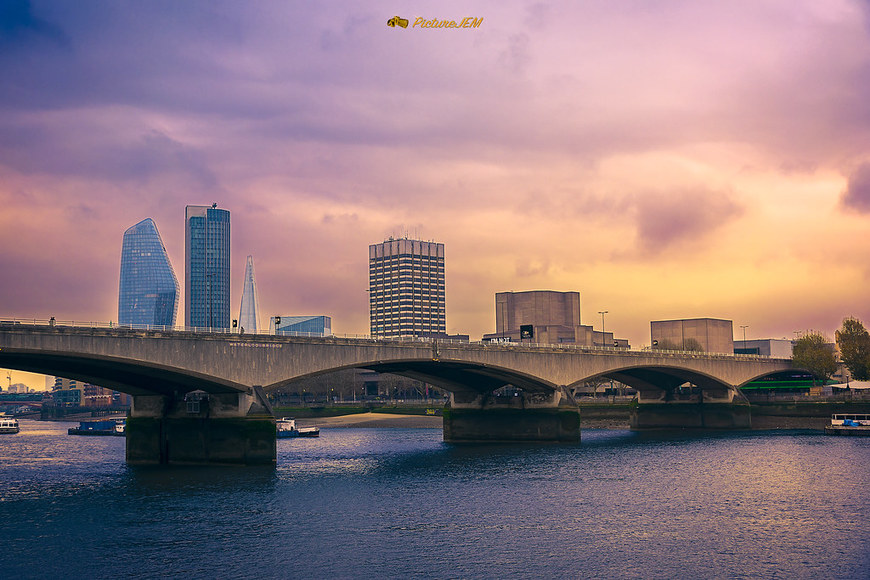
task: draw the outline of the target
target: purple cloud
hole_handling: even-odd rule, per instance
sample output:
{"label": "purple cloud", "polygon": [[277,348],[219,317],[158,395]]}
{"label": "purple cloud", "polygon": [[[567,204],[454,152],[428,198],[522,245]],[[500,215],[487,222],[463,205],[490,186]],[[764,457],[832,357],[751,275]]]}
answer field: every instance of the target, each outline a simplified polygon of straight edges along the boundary
{"label": "purple cloud", "polygon": [[743,215],[743,208],[722,192],[696,190],[662,193],[655,193],[638,196],[635,203],[638,247],[645,253],[657,254],[669,247],[681,243],[701,243],[716,230]]}
{"label": "purple cloud", "polygon": [[863,163],[849,177],[847,188],[843,195],[841,202],[844,207],[862,213],[870,213],[870,163]]}

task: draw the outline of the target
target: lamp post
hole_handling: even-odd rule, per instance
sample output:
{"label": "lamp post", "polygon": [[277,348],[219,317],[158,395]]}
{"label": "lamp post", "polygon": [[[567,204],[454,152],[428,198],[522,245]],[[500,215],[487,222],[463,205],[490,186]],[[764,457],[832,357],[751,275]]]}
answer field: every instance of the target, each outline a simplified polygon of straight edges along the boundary
{"label": "lamp post", "polygon": [[604,310],[606,311],[597,311],[599,312],[597,313],[601,315],[602,323],[602,346],[605,346],[605,314],[609,313],[609,311]]}
{"label": "lamp post", "polygon": [[[740,327],[743,331],[743,350],[745,351],[746,349],[746,328],[748,328],[748,325],[740,325]],[[744,351],[744,353],[741,354],[746,354]]]}

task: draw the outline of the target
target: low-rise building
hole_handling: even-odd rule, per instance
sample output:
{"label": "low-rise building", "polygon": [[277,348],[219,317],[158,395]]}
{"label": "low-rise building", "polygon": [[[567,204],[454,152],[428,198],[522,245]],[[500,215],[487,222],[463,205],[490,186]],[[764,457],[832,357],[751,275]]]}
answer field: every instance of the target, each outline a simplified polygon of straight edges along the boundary
{"label": "low-rise building", "polygon": [[748,340],[736,339],[734,342],[734,354],[750,354],[773,357],[774,358],[792,358],[793,341],[786,339],[754,339]]}
{"label": "low-rise building", "polygon": [[294,336],[328,336],[332,335],[331,317],[323,315],[316,315],[312,316],[279,316],[270,318],[270,334],[274,334]]}

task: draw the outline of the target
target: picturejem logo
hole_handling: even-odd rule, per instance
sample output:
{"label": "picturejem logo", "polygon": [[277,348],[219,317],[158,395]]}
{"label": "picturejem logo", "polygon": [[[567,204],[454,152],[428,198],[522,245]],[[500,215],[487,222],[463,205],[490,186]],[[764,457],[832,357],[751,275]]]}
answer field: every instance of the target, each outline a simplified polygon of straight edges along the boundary
{"label": "picturejem logo", "polygon": [[[483,22],[483,18],[466,17],[458,22],[453,20],[427,19],[423,17],[417,17],[411,27],[414,28],[442,28],[449,29],[476,28],[480,27]],[[386,21],[389,27],[396,27],[407,28],[410,20],[395,16]]]}

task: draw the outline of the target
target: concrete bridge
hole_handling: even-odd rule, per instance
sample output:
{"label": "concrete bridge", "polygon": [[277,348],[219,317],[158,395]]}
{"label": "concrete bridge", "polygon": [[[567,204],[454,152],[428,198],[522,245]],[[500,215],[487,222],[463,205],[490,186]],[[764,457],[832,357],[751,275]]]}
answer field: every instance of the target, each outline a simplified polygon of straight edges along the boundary
{"label": "concrete bridge", "polygon": [[[274,420],[265,392],[281,387],[297,379],[347,368],[361,368],[413,377],[448,390],[451,400],[443,415],[445,441],[580,441],[579,416],[572,389],[588,381],[607,377],[637,389],[639,402],[632,416],[632,428],[668,427],[745,428],[750,426],[749,406],[738,388],[755,379],[791,369],[791,360],[746,356],[582,348],[569,345],[511,345],[438,341],[292,337],[65,326],[0,322],[0,367],[62,376],[108,387],[133,395],[134,402],[128,423],[127,460],[132,463],[167,462],[221,462],[261,463],[275,460]],[[509,384],[522,390],[521,397],[496,397],[492,391]],[[685,401],[675,393],[688,382],[696,394]]]}

